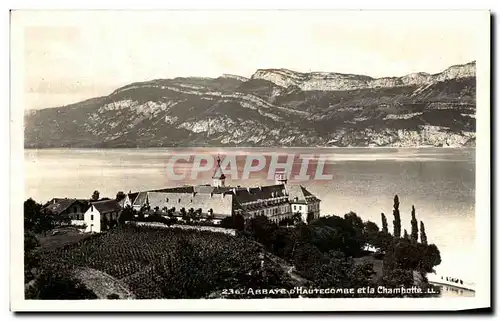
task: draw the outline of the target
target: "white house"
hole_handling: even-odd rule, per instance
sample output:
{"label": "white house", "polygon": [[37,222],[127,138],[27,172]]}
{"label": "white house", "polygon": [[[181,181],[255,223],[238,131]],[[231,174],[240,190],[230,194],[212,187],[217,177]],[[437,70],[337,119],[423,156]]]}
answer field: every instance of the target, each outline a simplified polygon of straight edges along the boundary
{"label": "white house", "polygon": [[288,186],[287,188],[289,195],[289,200],[292,213],[300,213],[303,221],[307,223],[311,220],[319,219],[320,213],[320,200],[312,194],[305,188],[301,185],[297,185],[293,186]]}
{"label": "white house", "polygon": [[102,200],[104,201],[91,202],[90,206],[84,215],[84,222],[86,226],[85,232],[93,233],[97,233],[101,232],[102,221],[107,220],[105,221],[109,222],[114,220],[117,221],[122,209],[116,200]]}

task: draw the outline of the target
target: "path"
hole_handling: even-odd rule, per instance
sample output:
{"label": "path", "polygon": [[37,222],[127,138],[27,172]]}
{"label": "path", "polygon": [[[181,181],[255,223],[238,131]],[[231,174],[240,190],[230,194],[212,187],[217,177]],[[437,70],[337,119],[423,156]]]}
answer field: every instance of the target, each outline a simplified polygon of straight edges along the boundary
{"label": "path", "polygon": [[114,294],[118,295],[120,299],[135,299],[135,295],[121,282],[110,275],[105,273],[101,271],[90,268],[80,268],[73,271],[74,276],[78,278],[86,286],[96,294],[99,299],[107,299],[109,295]]}

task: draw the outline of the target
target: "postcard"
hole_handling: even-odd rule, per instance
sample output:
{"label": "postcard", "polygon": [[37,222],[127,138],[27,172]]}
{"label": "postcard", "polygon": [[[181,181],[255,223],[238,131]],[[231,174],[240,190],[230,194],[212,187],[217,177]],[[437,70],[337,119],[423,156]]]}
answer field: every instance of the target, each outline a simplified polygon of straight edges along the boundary
{"label": "postcard", "polygon": [[447,311],[491,308],[490,249],[490,13],[486,11],[337,11],[330,10],[184,11],[68,11],[16,10],[11,12],[11,310],[18,311]]}

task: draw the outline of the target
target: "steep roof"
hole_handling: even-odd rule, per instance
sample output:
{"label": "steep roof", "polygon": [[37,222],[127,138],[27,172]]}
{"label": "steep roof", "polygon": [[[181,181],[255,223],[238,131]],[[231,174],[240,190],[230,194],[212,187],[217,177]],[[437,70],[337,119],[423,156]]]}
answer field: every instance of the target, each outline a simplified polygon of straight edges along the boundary
{"label": "steep roof", "polygon": [[317,198],[304,187],[301,185],[289,185],[291,186],[287,186],[287,188],[289,193],[289,197],[292,203],[308,204],[308,203],[316,201],[321,201]]}
{"label": "steep roof", "polygon": [[220,166],[220,162],[221,162],[220,158],[218,158],[216,168],[212,177],[214,179],[225,179],[225,176]]}
{"label": "steep roof", "polygon": [[61,198],[55,198],[50,201],[50,204],[49,204],[44,207],[45,210],[55,215],[60,215],[76,202],[78,202],[82,204],[88,204],[86,200],[75,199]]}
{"label": "steep roof", "polygon": [[130,201],[133,205],[133,201],[134,202],[136,197],[138,196],[139,192],[134,192],[136,193],[129,193],[128,196],[130,200]]}
{"label": "steep roof", "polygon": [[121,208],[116,200],[103,200],[105,201],[101,201],[91,202],[91,206],[92,205],[102,214],[113,212],[121,211]]}
{"label": "steep roof", "polygon": [[194,191],[194,187],[190,185],[188,186],[182,186],[167,188],[154,190],[148,191],[151,192],[159,192],[178,193],[193,193]]}
{"label": "steep roof", "polygon": [[278,197],[282,197],[287,196],[287,192],[283,183],[278,185],[273,185],[257,187],[247,188],[237,188],[230,191],[234,196],[236,201],[241,204],[244,203],[256,201]]}
{"label": "steep roof", "polygon": [[134,193],[130,193],[126,194],[126,196],[122,198],[122,199],[118,201],[118,204],[123,208],[125,205],[125,200],[126,200],[128,196],[128,198],[130,202],[130,204],[133,204],[135,200],[135,199],[139,193],[138,192]]}
{"label": "steep roof", "polygon": [[215,194],[219,194],[230,191],[233,187],[215,187],[211,185],[190,185],[188,186],[183,186],[167,188],[147,191],[150,192],[175,193],[197,193],[208,194],[212,193]]}
{"label": "steep roof", "polygon": [[142,206],[146,203],[147,199],[147,193],[149,192],[139,192],[134,201],[132,202],[133,206],[136,205]]}
{"label": "steep roof", "polygon": [[163,209],[164,207],[171,208],[175,207],[176,211],[179,211],[183,207],[187,212],[191,207],[195,210],[201,208],[204,213],[211,209],[213,210],[214,215],[216,214],[231,215],[232,211],[233,195],[229,194],[220,194],[216,195],[210,194],[171,193],[151,192],[147,192],[147,198],[151,209],[158,208]]}

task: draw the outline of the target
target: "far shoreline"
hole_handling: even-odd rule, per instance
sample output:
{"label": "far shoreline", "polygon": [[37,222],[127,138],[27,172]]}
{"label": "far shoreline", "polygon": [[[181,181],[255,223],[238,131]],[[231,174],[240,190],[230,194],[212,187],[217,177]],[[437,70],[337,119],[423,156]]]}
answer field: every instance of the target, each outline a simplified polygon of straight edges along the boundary
{"label": "far shoreline", "polygon": [[349,146],[345,147],[327,146],[317,146],[313,147],[307,146],[302,147],[280,146],[274,146],[270,147],[262,146],[263,147],[255,146],[214,146],[210,147],[204,146],[184,146],[180,147],[158,146],[151,146],[147,147],[24,147],[24,150],[102,150],[124,150],[128,149],[132,150],[173,149],[185,150],[186,149],[230,149],[234,150],[239,149],[326,149],[330,150],[349,149],[392,149],[396,150],[403,149],[434,149],[469,150],[476,149],[476,146],[461,146],[457,147],[451,146],[418,146],[406,147],[384,146]]}

